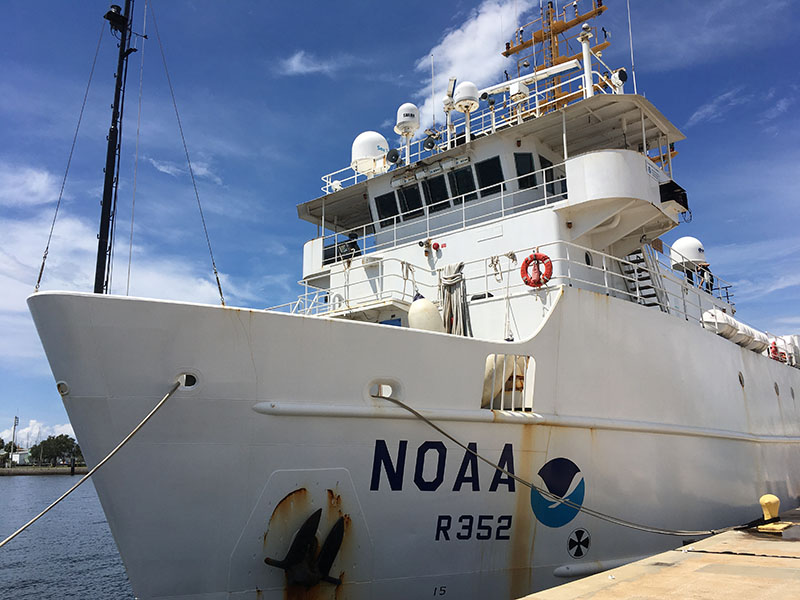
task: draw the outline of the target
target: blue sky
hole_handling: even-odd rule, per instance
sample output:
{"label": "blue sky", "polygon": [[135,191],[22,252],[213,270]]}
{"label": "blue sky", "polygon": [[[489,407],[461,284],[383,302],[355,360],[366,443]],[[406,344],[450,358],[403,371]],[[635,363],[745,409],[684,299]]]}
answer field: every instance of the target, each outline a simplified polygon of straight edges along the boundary
{"label": "blue sky", "polygon": [[[438,99],[449,76],[483,85],[497,81],[508,64],[499,54],[515,23],[538,11],[538,0],[321,4],[161,0],[149,5],[156,16],[228,304],[265,307],[293,300],[300,275],[303,243],[315,235],[315,226],[297,220],[295,205],[320,195],[320,176],[348,165],[351,142],[360,131],[374,129],[393,139],[391,128],[398,105],[411,100],[429,111],[430,55],[434,54]],[[694,219],[664,239],[693,234],[704,242],[714,272],[735,284],[738,317],[756,327],[779,333],[800,333],[800,204],[797,189],[800,160],[800,76],[792,59],[800,9],[791,0],[631,1],[638,88],[687,135],[674,162],[676,180],[687,189]],[[4,3],[0,32],[0,303],[0,436],[8,440],[14,413],[20,416],[23,442],[71,430],[24,302],[34,285],[107,4],[103,2]],[[218,299],[152,22],[148,17],[144,47],[130,58],[113,292],[125,294],[140,60],[145,55],[130,294],[216,303]],[[116,45],[105,27],[89,96],[41,288],[91,290],[105,149],[116,60]],[[603,55],[611,66],[630,66],[625,1],[606,0],[610,9],[595,23],[611,32],[612,45]],[[135,30],[143,30],[144,0],[136,0]]]}

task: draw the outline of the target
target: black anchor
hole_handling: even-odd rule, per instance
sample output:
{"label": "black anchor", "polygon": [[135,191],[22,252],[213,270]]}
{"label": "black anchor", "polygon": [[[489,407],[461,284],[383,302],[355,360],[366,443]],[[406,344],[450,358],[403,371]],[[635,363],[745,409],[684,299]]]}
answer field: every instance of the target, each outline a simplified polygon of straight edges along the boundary
{"label": "black anchor", "polygon": [[342,544],[344,533],[344,518],[340,517],[333,526],[317,554],[318,542],[316,536],[322,513],[322,509],[317,509],[303,524],[298,530],[283,561],[268,558],[263,559],[266,564],[283,569],[286,573],[288,585],[302,585],[309,589],[322,580],[337,586],[341,584],[340,579],[329,576],[329,572]]}

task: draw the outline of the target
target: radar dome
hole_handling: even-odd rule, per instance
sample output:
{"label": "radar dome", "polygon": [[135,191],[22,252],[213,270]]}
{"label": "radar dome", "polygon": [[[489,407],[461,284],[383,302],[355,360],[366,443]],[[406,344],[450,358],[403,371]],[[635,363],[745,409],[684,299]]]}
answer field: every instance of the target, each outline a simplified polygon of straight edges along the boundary
{"label": "radar dome", "polygon": [[355,139],[352,145],[351,160],[351,166],[356,172],[367,175],[384,172],[388,169],[388,165],[385,160],[385,156],[389,149],[389,145],[385,137],[379,133],[374,131],[367,131],[358,135]]}
{"label": "radar dome", "polygon": [[672,246],[670,253],[670,257],[673,268],[681,268],[685,269],[701,265],[705,266],[708,265],[703,245],[698,239],[690,236],[686,236],[676,240]]}
{"label": "radar dome", "polygon": [[393,130],[398,134],[410,137],[414,135],[420,126],[419,110],[417,106],[412,103],[404,103],[398,108],[396,124]]}
{"label": "radar dome", "polygon": [[459,83],[455,90],[453,99],[457,110],[461,112],[470,112],[478,108],[479,104],[479,95],[477,87],[475,84],[469,81]]}

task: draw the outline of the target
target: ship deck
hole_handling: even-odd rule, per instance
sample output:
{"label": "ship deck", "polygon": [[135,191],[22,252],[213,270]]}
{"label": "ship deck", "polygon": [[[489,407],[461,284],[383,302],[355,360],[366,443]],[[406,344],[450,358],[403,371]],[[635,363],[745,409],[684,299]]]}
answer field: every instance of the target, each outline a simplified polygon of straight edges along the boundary
{"label": "ship deck", "polygon": [[523,600],[634,600],[674,598],[701,600],[724,597],[729,600],[750,600],[798,597],[798,583],[800,579],[800,508],[781,515],[782,521],[796,523],[780,535],[759,533],[754,530],[742,531],[728,531],[685,546],[579,580],[527,596]]}

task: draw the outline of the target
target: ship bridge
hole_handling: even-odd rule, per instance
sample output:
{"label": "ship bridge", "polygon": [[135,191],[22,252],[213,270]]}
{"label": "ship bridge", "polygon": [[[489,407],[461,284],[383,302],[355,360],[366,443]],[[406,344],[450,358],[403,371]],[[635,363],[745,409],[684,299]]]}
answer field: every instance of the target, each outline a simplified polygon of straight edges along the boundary
{"label": "ship bridge", "polygon": [[[377,187],[379,179],[388,178],[395,182],[422,178],[418,174],[431,166],[444,163],[442,171],[449,165],[451,169],[463,165],[458,159],[480,148],[486,138],[502,134],[502,138],[511,140],[512,145],[523,138],[534,138],[548,151],[552,161],[562,162],[570,157],[597,150],[614,149],[634,150],[647,156],[671,179],[674,144],[686,138],[655,106],[642,96],[623,94],[598,94],[537,117],[534,109],[518,113],[511,105],[506,112],[484,110],[472,116],[471,142],[466,143],[464,130],[466,122],[454,123],[455,133],[453,147],[447,148],[446,141],[429,150],[424,149],[424,140],[418,140],[411,148],[409,164],[373,178],[362,176],[348,168],[324,176],[323,196],[297,206],[298,216],[324,230],[345,233],[367,226],[369,234],[373,232],[374,211],[371,207],[369,190]],[[427,213],[430,206],[426,203],[423,209]]]}

